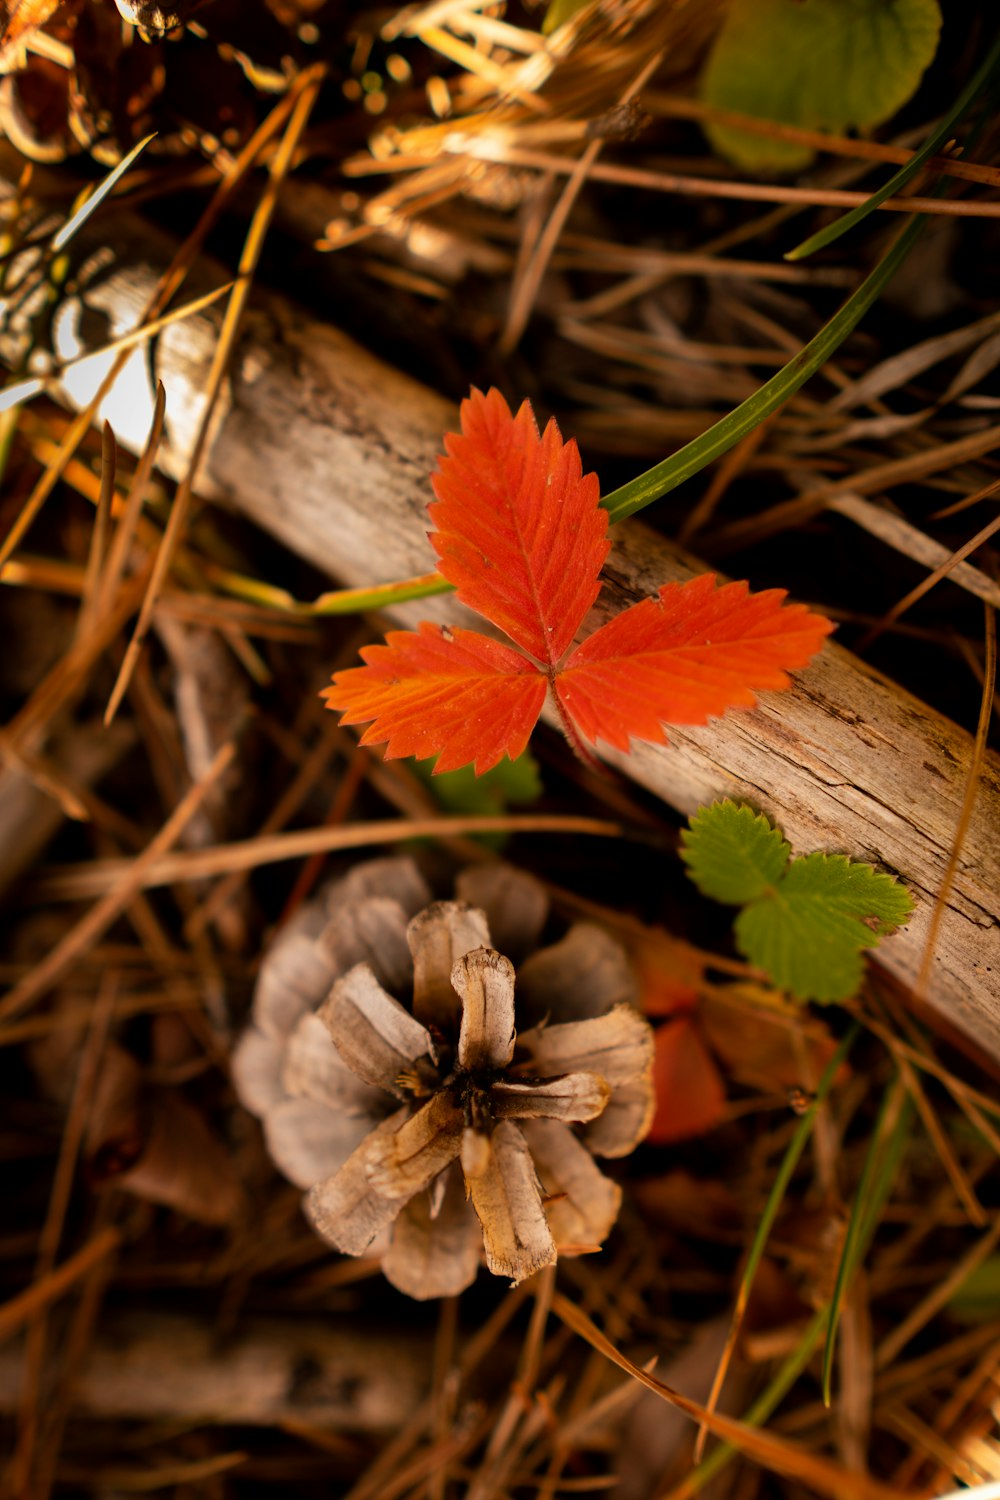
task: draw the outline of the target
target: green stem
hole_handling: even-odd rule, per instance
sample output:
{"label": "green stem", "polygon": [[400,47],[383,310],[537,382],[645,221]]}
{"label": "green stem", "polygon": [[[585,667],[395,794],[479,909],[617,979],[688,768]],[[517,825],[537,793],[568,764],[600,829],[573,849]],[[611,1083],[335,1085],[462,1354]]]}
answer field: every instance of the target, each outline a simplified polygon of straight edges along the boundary
{"label": "green stem", "polygon": [[897,240],[836,314],[795,357],[746,400],[708,430],[657,465],[601,499],[613,524],[657,501],[741,441],[815,375],[863,318],[913,247],[924,226],[925,216],[917,216],[909,223]]}
{"label": "green stem", "polygon": [[954,127],[970,106],[1000,60],[1000,32],[984,61],[957,99],[954,105],[921,149],[862,204],[851,210],[785,254],[787,261],[798,261],[829,245],[858,224],[889,197],[898,193],[939,149],[949,141]]}

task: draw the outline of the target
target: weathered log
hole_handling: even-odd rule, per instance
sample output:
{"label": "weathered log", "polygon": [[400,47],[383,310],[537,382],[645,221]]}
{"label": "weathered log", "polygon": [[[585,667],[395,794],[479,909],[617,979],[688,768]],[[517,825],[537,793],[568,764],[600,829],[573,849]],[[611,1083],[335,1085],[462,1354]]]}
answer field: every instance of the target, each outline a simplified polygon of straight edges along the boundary
{"label": "weathered log", "polygon": [[[456,422],[453,406],[281,296],[260,290],[248,317],[198,480],[198,492],[234,506],[345,585],[371,584],[426,571],[433,565],[424,507],[442,434]],[[762,695],[759,707],[697,729],[672,729],[668,748],[639,745],[630,757],[610,753],[607,759],[683,813],[725,794],[755,804],[778,821],[796,852],[837,850],[899,873],[919,903],[910,924],[879,949],[879,962],[908,984],[919,974],[933,909],[957,825],[971,754],[971,736],[834,643],[829,645],[789,692]],[[997,758],[988,756],[954,884],[938,934],[927,1000],[941,1016],[1000,1061],[1000,774]],[[175,476],[188,467],[219,317],[214,309],[166,329],[151,348],[135,351],[102,409],[121,442],[135,450],[147,437],[155,378],[166,386],[168,436],[162,462]],[[126,217],[101,226],[105,248],[99,273],[60,308],[55,324],[56,353],[64,359],[134,326],[172,247],[166,239]],[[686,579],[698,565],[638,522],[617,526],[604,590],[587,629],[671,579]],[[110,360],[104,355],[77,366],[65,382],[65,398],[76,406],[89,399]],[[399,620],[465,621],[453,596],[443,596],[396,609]],[[202,262],[190,287],[192,294],[227,280],[227,272]]]}
{"label": "weathered log", "polygon": [[[243,1321],[236,1336],[220,1339],[210,1323],[184,1315],[162,1316],[143,1312],[129,1317],[119,1314],[104,1321],[74,1386],[74,1410],[97,1419],[175,1420],[205,1423],[272,1425],[295,1421],[356,1434],[395,1431],[412,1413],[427,1392],[427,1349],[418,1337],[401,1329],[390,1333],[352,1327],[342,1318],[251,1318]],[[0,1352],[0,1412],[15,1412],[23,1383],[23,1350],[12,1343]]]}

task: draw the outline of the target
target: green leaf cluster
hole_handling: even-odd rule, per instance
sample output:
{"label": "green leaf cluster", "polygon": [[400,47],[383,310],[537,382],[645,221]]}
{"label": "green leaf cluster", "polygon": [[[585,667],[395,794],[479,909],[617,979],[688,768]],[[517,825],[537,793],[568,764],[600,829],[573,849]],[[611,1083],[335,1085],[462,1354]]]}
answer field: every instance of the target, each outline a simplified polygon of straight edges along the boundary
{"label": "green leaf cluster", "polygon": [[[714,106],[772,121],[835,133],[872,127],[894,115],[913,94],[936,51],[941,24],[938,0],[734,0],[714,43],[701,79],[701,98]],[[801,144],[754,134],[714,122],[706,129],[714,149],[741,168],[761,172],[793,172],[807,166],[815,153]]]}
{"label": "green leaf cluster", "polygon": [[682,835],[682,855],[691,878],[705,896],[742,908],[734,927],[738,950],[776,984],[802,1000],[833,1001],[846,999],[859,989],[863,971],[862,952],[899,927],[914,910],[908,891],[893,877],[841,855],[812,854],[792,860],[788,843],[764,815],[728,799],[700,809]]}

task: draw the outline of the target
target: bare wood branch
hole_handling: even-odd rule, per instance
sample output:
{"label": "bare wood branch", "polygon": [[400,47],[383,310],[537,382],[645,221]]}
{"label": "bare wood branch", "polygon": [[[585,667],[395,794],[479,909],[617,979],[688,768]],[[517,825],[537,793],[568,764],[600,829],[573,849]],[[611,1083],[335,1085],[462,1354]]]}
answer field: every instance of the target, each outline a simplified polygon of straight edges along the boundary
{"label": "bare wood branch", "polygon": [[[428,482],[445,431],[456,423],[451,405],[279,296],[260,293],[250,313],[196,487],[246,514],[345,585],[368,585],[426,571],[434,560],[426,539]],[[881,963],[908,984],[920,967],[932,907],[949,855],[971,752],[971,736],[833,643],[788,693],[764,694],[758,708],[697,729],[674,730],[668,748],[639,746],[632,756],[609,755],[609,761],[685,814],[721,795],[748,800],[777,819],[796,851],[841,851],[900,873],[919,902],[909,926],[879,949]],[[996,757],[989,758],[940,934],[928,1001],[941,1017],[1000,1061],[1000,774]],[[156,377],[166,386],[168,440],[161,460],[177,476],[188,467],[218,324],[212,309],[162,331],[153,350],[137,349],[101,411],[122,444],[140,451],[151,421]],[[120,261],[60,308],[55,324],[56,354],[64,359],[87,347],[96,326],[104,340],[129,330],[170,247],[125,219],[103,228]],[[589,624],[595,624],[671,579],[685,580],[699,566],[637,522],[617,527],[606,588]],[[454,598],[446,596],[398,608],[399,620],[466,621]],[[74,368],[65,399],[79,407],[95,389],[106,363],[100,358]],[[193,295],[227,279],[227,272],[203,264],[190,291]]]}
{"label": "bare wood branch", "polygon": [[[209,1320],[144,1313],[108,1319],[94,1342],[76,1386],[74,1408],[96,1419],[133,1419],[269,1425],[297,1421],[355,1433],[394,1431],[413,1412],[427,1390],[426,1352],[417,1337],[403,1332],[352,1328],[342,1319],[253,1318],[242,1321],[238,1335],[221,1340]],[[23,1375],[22,1352],[16,1343],[0,1349],[0,1413],[16,1410]]]}

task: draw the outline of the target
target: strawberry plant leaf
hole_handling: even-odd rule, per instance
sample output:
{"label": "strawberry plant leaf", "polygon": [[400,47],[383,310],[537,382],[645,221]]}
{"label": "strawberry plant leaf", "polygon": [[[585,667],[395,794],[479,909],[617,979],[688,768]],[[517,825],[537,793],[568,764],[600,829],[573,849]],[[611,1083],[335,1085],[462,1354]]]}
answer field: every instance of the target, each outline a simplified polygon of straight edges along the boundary
{"label": "strawberry plant leaf", "polygon": [[712,899],[726,904],[743,905],[761,896],[781,879],[788,863],[791,847],[764,815],[755,813],[752,807],[727,799],[699,809],[681,836],[681,856],[688,867],[688,873],[700,891]]}
{"label": "strawberry plant leaf", "polygon": [[529,660],[502,644],[461,628],[447,629],[425,622],[418,633],[390,631],[384,644],[365,648],[361,654],[367,665],[337,673],[323,696],[343,713],[342,724],[374,721],[361,737],[362,744],[387,742],[386,756],[438,756],[437,771],[448,771],[472,763],[479,774],[494,766],[506,755],[513,760],[524,751],[545,699],[546,681]]}
{"label": "strawberry plant leaf", "polygon": [[707,896],[743,906],[734,927],[738,949],[750,962],[767,973],[774,984],[802,1000],[831,1001],[844,999],[857,992],[863,973],[862,952],[899,927],[914,910],[909,892],[893,877],[867,864],[819,852],[788,861],[789,847],[777,829],[750,808],[726,801],[698,811],[681,841],[689,875]]}
{"label": "strawberry plant leaf", "polygon": [[556,663],[566,651],[600,590],[599,574],[610,547],[607,512],[600,508],[597,475],[583,473],[576,442],[563,442],[554,421],[550,421],[541,436],[527,400],[513,417],[502,395],[495,388],[485,396],[476,389],[461,405],[461,433],[445,437],[446,453],[431,481],[438,500],[428,508],[436,529],[430,538],[439,556],[439,571],[455,586],[460,600],[487,618],[539,662]]}
{"label": "strawberry plant leaf", "polygon": [[600,569],[608,551],[606,511],[601,510],[596,476],[582,474],[576,444],[563,442],[553,421],[540,436],[527,401],[514,417],[499,392],[473,392],[462,408],[463,431],[449,436],[434,484],[438,499],[430,506],[441,572],[455,585],[459,598],[508,633],[521,652],[467,630],[422,624],[419,634],[392,631],[384,644],[363,650],[365,666],[339,672],[323,695],[345,724],[373,721],[360,743],[387,743],[386,757],[438,755],[438,773],[472,763],[477,775],[523,751],[552,685],[568,736],[586,760],[585,743],[603,742],[628,751],[632,737],[664,743],[663,721],[700,724],[732,707],[753,707],[757,690],[788,687],[788,670],[806,665],[833,626],[800,605],[786,605],[782,589],[751,595],[745,582],[719,586],[711,573],[662,590],[608,623],[562,660],[600,588]]}
{"label": "strawberry plant leaf", "polygon": [[555,690],[562,708],[587,742],[600,740],[627,752],[631,737],[664,744],[663,723],[701,724],[733,707],[753,708],[757,689],[782,689],[790,684],[786,668],[805,666],[831,628],[830,623],[796,605],[785,606],[783,590],[768,590],[752,596],[743,582],[716,587],[715,576],[707,573],[682,584],[668,583],[655,598],[642,601],[607,623],[577,647],[556,679]]}
{"label": "strawberry plant leaf", "polygon": [[[778,122],[835,132],[873,127],[892,116],[914,93],[937,48],[942,16],[937,0],[734,0],[712,47],[701,81],[701,95],[708,104]],[[722,123],[710,123],[706,130],[714,148],[739,167],[752,171],[798,171],[809,164],[815,152],[797,143],[756,135]]]}

